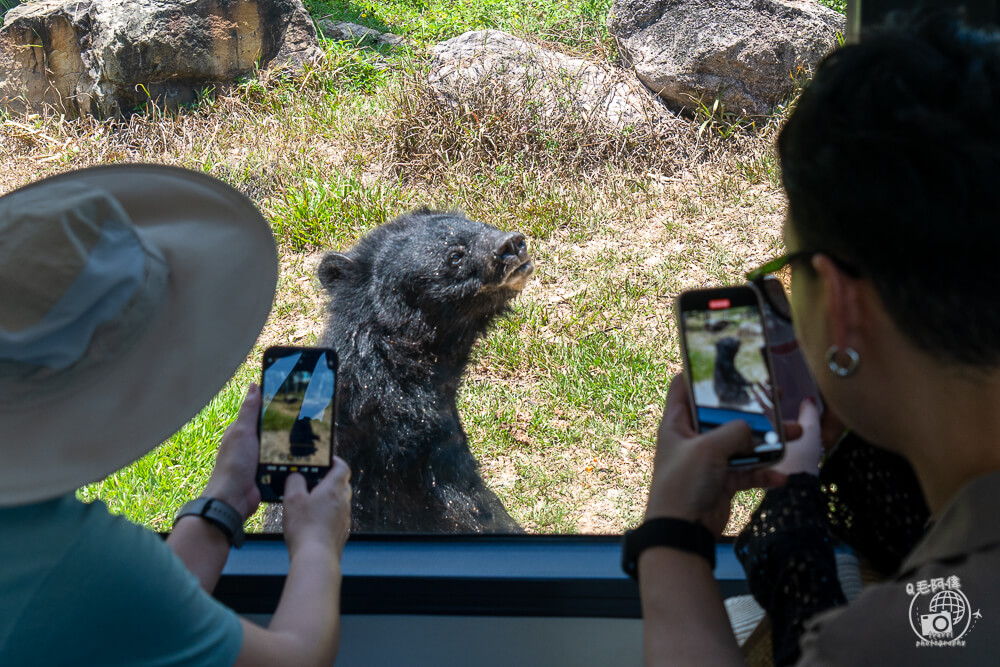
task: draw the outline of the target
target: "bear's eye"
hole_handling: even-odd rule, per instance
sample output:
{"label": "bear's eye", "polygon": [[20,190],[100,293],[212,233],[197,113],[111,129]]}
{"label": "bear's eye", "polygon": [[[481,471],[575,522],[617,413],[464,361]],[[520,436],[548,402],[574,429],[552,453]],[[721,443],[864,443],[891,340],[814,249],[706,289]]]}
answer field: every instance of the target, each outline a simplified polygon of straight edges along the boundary
{"label": "bear's eye", "polygon": [[452,249],[447,256],[447,260],[450,265],[454,266],[458,265],[465,255],[464,250],[460,249]]}

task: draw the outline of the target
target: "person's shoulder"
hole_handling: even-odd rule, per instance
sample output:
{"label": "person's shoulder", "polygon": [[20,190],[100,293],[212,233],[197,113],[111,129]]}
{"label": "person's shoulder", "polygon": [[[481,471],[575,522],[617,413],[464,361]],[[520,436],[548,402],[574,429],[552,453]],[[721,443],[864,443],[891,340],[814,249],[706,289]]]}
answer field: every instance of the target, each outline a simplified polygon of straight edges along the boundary
{"label": "person's shoulder", "polygon": [[850,604],[818,615],[808,622],[802,640],[802,665],[925,664],[987,664],[1000,650],[1000,550],[990,549],[956,562],[932,562],[896,580],[867,586],[859,597]]}
{"label": "person's shoulder", "polygon": [[120,515],[112,514],[101,500],[82,505],[77,511],[77,522],[80,532],[77,544],[78,551],[97,550],[106,558],[114,559],[112,552],[121,554],[123,558],[134,560],[136,551],[141,551],[146,555],[165,553],[164,549],[169,550],[158,535],[150,529],[139,525]]}
{"label": "person's shoulder", "polygon": [[0,509],[0,530],[15,539],[0,542],[0,556],[7,558],[20,558],[41,559],[51,563],[62,560],[66,554],[90,542],[119,538],[140,528],[110,514],[102,502],[83,503],[76,499],[73,493],[32,504]]}

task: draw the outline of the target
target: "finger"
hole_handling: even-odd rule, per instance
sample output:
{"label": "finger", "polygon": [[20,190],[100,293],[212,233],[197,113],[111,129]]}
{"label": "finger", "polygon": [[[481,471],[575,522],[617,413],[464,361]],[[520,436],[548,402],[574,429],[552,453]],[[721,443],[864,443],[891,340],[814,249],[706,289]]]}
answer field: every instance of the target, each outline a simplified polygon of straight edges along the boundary
{"label": "finger", "polygon": [[821,417],[821,439],[824,449],[830,450],[838,443],[845,433],[846,427],[830,407],[827,402]]}
{"label": "finger", "polygon": [[745,421],[738,419],[721,425],[704,434],[701,446],[711,450],[714,456],[727,459],[732,455],[752,452],[754,445],[751,429]]}
{"label": "finger", "polygon": [[818,407],[814,401],[810,398],[806,398],[801,402],[798,423],[805,428],[819,428],[820,424],[820,416]]}
{"label": "finger", "polygon": [[300,473],[292,473],[287,478],[285,484],[285,491],[284,495],[286,499],[290,498],[296,498],[301,496],[308,495],[307,486],[305,478]]}
{"label": "finger", "polygon": [[254,423],[259,417],[261,402],[261,396],[259,388],[255,383],[250,383],[245,397],[238,414],[236,421]]}
{"label": "finger", "polygon": [[740,491],[759,488],[770,488],[783,485],[787,480],[787,476],[783,473],[767,468],[756,468],[749,470],[735,470],[731,472],[726,481],[726,490],[730,495]]}
{"label": "finger", "polygon": [[785,437],[786,441],[793,441],[799,439],[802,435],[804,431],[803,427],[797,422],[784,421],[783,424]]}
{"label": "finger", "polygon": [[693,437],[696,433],[692,422],[690,396],[686,379],[683,374],[678,374],[672,379],[669,388],[660,428],[667,428],[685,437]]}
{"label": "finger", "polygon": [[317,488],[321,487],[325,490],[330,490],[342,487],[348,485],[351,471],[347,463],[340,457],[334,456],[331,468],[317,486]]}
{"label": "finger", "polygon": [[758,381],[751,386],[751,389],[758,401],[765,410],[772,408],[774,402],[770,391],[762,382]]}
{"label": "finger", "polygon": [[746,483],[750,484],[749,488],[771,488],[784,485],[787,480],[787,474],[768,468],[758,468],[748,472],[750,473]]}
{"label": "finger", "polygon": [[250,492],[249,501],[249,505],[250,509],[249,514],[251,517],[257,510],[262,501],[261,491],[255,484]]}

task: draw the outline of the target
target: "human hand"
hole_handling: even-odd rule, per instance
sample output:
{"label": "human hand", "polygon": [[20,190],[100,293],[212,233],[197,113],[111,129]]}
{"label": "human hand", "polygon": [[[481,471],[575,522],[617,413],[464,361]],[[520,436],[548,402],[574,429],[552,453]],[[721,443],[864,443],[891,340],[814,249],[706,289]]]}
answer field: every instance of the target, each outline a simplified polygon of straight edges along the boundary
{"label": "human hand", "polygon": [[262,500],[255,480],[259,451],[257,424],[260,415],[261,397],[260,389],[255,383],[251,383],[236,419],[227,429],[221,440],[214,468],[202,496],[217,498],[227,503],[240,512],[245,522],[255,511]]}
{"label": "human hand", "polygon": [[351,516],[351,502],[350,469],[344,460],[335,456],[332,467],[321,481],[309,492],[304,478],[298,474],[292,474],[286,480],[284,497],[283,526],[285,540],[290,557],[311,543],[325,549],[333,550],[339,560],[350,532]]}
{"label": "human hand", "polygon": [[679,375],[672,380],[658,433],[654,469],[645,518],[670,517],[699,521],[714,534],[721,534],[729,517],[732,495],[739,490],[783,484],[786,476],[770,469],[760,468],[746,470],[730,467],[728,459],[735,454],[750,453],[753,448],[750,427],[743,421],[730,422],[703,434],[697,434],[691,419],[690,397],[683,376]]}
{"label": "human hand", "polygon": [[[788,475],[804,472],[818,476],[819,464],[824,449],[821,436],[821,427],[819,410],[816,404],[812,399],[806,398],[801,402],[799,417],[797,423],[801,430],[801,435],[795,439],[786,442],[784,456],[777,464],[773,466],[772,470]],[[787,435],[791,430],[788,425],[785,430]]]}
{"label": "human hand", "polygon": [[847,428],[837,415],[833,411],[827,401],[824,407],[823,413],[820,422],[820,427],[822,447],[826,452],[830,452],[840,441],[847,432]]}

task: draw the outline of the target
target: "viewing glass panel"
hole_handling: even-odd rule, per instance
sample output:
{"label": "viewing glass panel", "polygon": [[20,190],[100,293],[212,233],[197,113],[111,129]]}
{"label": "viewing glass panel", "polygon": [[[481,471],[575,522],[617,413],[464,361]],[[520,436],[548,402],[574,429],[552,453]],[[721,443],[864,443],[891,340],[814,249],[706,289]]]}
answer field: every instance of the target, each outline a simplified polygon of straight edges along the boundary
{"label": "viewing glass panel", "polygon": [[[222,434],[236,416],[248,383],[261,381],[261,356],[269,345],[333,345],[340,355],[342,390],[360,399],[340,415],[333,432],[333,451],[350,461],[357,500],[356,532],[580,534],[614,535],[641,522],[652,470],[655,436],[671,378],[682,368],[672,300],[685,289],[743,282],[743,272],[784,251],[780,233],[785,205],[772,143],[790,105],[784,100],[758,119],[741,106],[712,97],[685,101],[683,113],[658,103],[649,107],[663,123],[653,126],[635,117],[612,134],[580,110],[601,107],[581,101],[589,83],[614,82],[614,92],[649,96],[631,73],[616,69],[610,80],[555,76],[549,88],[527,82],[503,86],[487,79],[446,94],[433,86],[447,78],[428,61],[412,58],[471,30],[494,28],[601,68],[619,62],[607,21],[611,3],[538,1],[529,12],[519,3],[373,2],[364,10],[323,2],[306,3],[316,21],[345,20],[405,36],[405,42],[319,39],[326,58],[297,78],[251,72],[232,85],[198,92],[165,113],[150,102],[124,120],[18,117],[0,125],[0,187],[5,190],[56,170],[103,161],[165,161],[210,173],[246,193],[272,224],[281,257],[281,276],[271,317],[246,362],[219,395],[177,435],[124,470],[78,492],[83,500],[104,499],[112,510],[159,530],[169,530],[176,509],[205,488]],[[365,262],[351,251],[367,233],[420,206],[463,213],[481,226],[445,220],[379,240]],[[280,530],[280,516],[263,508],[247,523],[250,531]],[[738,498],[730,533],[745,522],[759,493]],[[350,283],[357,297],[350,306],[327,308],[334,291]],[[364,282],[357,276],[377,265],[380,273]],[[843,2],[823,0],[825,7],[841,12]],[[783,71],[781,82],[805,83]]]}

